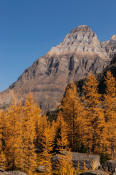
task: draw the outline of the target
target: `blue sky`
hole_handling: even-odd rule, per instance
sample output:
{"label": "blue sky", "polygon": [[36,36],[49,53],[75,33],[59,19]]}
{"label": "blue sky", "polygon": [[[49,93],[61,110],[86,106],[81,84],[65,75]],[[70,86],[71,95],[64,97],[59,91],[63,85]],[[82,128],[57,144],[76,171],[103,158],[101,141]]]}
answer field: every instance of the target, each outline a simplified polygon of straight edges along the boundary
{"label": "blue sky", "polygon": [[109,39],[112,35],[116,33],[116,14],[115,10],[116,6],[116,0],[0,0],[0,91],[5,89],[12,83],[17,80],[18,76],[29,66],[38,58],[48,52],[51,47],[56,45],[63,40],[66,34],[71,31],[71,29],[79,25],[85,24],[90,26],[93,31],[97,33],[98,37],[101,41]]}

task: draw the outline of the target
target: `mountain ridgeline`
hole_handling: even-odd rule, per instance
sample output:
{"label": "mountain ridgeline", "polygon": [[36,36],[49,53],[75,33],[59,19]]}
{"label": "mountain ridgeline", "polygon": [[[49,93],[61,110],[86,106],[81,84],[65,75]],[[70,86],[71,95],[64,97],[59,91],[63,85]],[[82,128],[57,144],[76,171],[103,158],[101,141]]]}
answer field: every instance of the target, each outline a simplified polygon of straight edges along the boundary
{"label": "mountain ridgeline", "polygon": [[81,25],[72,30],[69,34],[67,34],[64,40],[60,44],[55,47],[51,48],[51,50],[44,56],[35,61],[32,66],[25,70],[23,74],[19,77],[17,81],[12,84],[8,89],[0,93],[0,107],[3,108],[9,106],[12,102],[14,94],[18,99],[22,98],[23,101],[25,97],[29,92],[33,92],[34,100],[39,104],[41,109],[45,111],[51,111],[55,109],[60,103],[65,91],[66,86],[72,81],[78,81],[83,79],[87,77],[90,72],[94,74],[100,74],[109,66],[111,67],[112,62],[112,58],[113,58],[116,52],[116,34],[110,40],[103,42],[99,41],[96,34],[89,27],[85,25]]}

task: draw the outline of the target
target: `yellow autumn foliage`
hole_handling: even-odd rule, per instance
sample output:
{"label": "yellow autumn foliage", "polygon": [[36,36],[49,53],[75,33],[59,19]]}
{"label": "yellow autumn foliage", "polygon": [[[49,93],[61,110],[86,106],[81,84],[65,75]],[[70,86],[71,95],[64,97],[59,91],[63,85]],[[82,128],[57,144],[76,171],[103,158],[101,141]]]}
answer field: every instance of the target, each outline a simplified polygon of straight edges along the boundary
{"label": "yellow autumn foliage", "polygon": [[[39,166],[43,167],[45,170],[44,174],[52,175],[54,173],[61,175],[75,175],[75,170],[73,164],[70,150],[72,151],[96,153],[99,154],[104,153],[109,155],[113,158],[116,151],[116,80],[109,71],[107,74],[105,80],[106,87],[105,94],[101,95],[98,91],[98,82],[95,76],[91,74],[89,74],[88,78],[85,82],[83,89],[84,90],[82,96],[77,92],[77,85],[73,82],[67,87],[66,92],[62,100],[57,116],[57,120],[52,122],[48,121],[48,119],[41,111],[37,104],[35,104],[31,93],[28,95],[23,103],[15,99],[12,105],[5,110],[0,111],[0,168],[14,170],[18,169],[23,171],[30,175],[38,173],[35,171]],[[58,161],[56,164],[56,170],[54,167],[53,156],[58,155]],[[94,168],[94,162],[93,164],[93,170]]]}

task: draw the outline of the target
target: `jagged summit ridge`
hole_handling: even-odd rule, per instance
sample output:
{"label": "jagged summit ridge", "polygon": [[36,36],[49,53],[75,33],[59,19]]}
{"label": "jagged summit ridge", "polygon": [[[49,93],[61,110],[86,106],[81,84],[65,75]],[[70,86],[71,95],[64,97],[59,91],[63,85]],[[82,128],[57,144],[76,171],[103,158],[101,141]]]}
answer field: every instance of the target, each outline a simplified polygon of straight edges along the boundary
{"label": "jagged summit ridge", "polygon": [[111,39],[116,41],[116,34],[114,34]]}
{"label": "jagged summit ridge", "polygon": [[83,54],[88,54],[98,55],[102,57],[103,58],[107,59],[107,53],[105,49],[103,48],[102,47],[100,42],[97,37],[97,35],[93,32],[89,26],[85,25],[81,25],[72,30],[69,34],[67,34],[63,42],[62,42],[58,45],[57,46],[52,48],[49,53],[50,55],[55,54],[57,55],[70,53]]}
{"label": "jagged summit ridge", "polygon": [[105,48],[106,51],[109,57],[112,58],[115,54],[116,56],[116,34],[114,34],[111,38],[110,40],[105,41],[101,43],[103,48]]}
{"label": "jagged summit ridge", "polygon": [[78,31],[88,32],[92,32],[91,28],[87,25],[81,25],[79,26],[75,27],[77,28],[72,29],[71,33],[80,32]]}

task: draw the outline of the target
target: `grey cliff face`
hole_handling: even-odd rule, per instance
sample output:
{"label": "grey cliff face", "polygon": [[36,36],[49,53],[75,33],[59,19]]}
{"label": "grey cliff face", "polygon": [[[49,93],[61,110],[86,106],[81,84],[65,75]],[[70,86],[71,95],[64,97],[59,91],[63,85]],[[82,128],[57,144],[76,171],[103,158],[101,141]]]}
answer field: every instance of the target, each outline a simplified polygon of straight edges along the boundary
{"label": "grey cliff face", "polygon": [[107,51],[105,46],[98,39],[96,35],[88,26],[83,25],[74,29],[65,37],[64,41],[57,46],[52,48],[46,55],[40,58],[35,62],[34,62],[32,66],[25,70],[23,74],[19,77],[17,81],[11,85],[8,89],[0,94],[0,106],[2,107],[10,104],[12,100],[13,94],[16,94],[17,98],[24,98],[27,93],[32,92],[34,96],[35,101],[39,103],[40,106],[44,111],[53,110],[59,105],[65,90],[66,86],[72,81],[76,81],[87,77],[88,73],[91,72],[95,74],[97,73],[101,73],[104,68],[108,65],[109,61],[109,55]]}
{"label": "grey cliff face", "polygon": [[115,54],[116,56],[116,34],[114,35],[113,35],[111,39],[102,43],[103,49],[104,47],[106,51],[110,58],[112,58]]}

